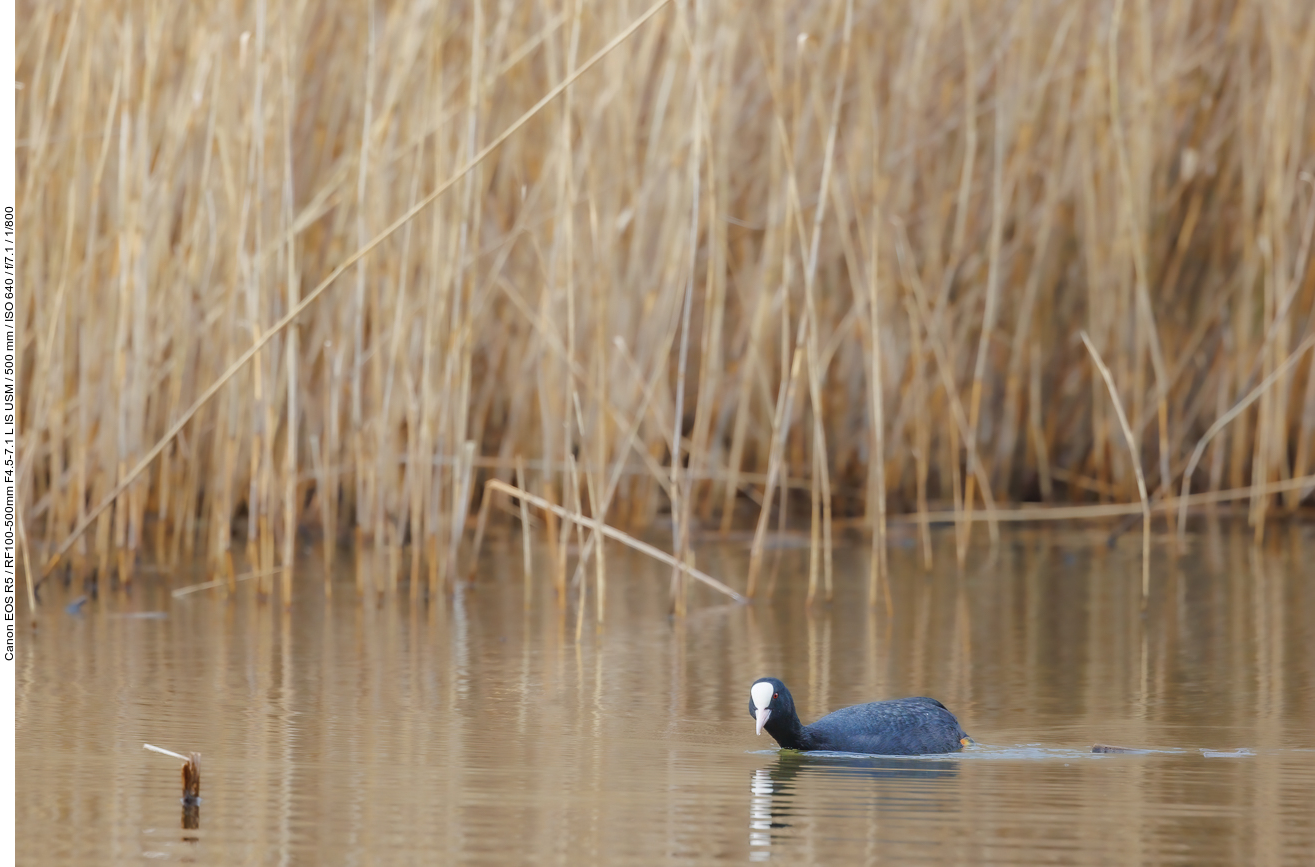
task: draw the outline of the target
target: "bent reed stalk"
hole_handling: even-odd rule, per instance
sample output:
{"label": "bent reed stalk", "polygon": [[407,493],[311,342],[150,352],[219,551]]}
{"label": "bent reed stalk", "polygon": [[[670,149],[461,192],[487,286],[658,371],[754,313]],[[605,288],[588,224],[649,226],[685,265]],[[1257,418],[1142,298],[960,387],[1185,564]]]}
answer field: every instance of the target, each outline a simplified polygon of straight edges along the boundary
{"label": "bent reed stalk", "polygon": [[[339,538],[388,548],[392,587],[408,549],[412,591],[456,581],[467,519],[531,529],[528,513],[483,507],[494,479],[542,500],[555,581],[565,586],[566,525],[587,510],[586,551],[605,533],[674,529],[677,582],[687,578],[692,534],[756,527],[748,595],[754,594],[771,516],[807,515],[817,545],[837,526],[875,526],[952,503],[960,558],[983,515],[992,538],[1014,503],[1049,504],[1055,518],[1147,498],[1170,509],[1245,490],[1256,532],[1311,497],[1315,437],[1315,272],[1311,268],[1315,118],[1315,8],[1288,0],[1171,4],[938,0],[912,4],[647,2],[307,4],[49,4],[25,0],[17,14],[19,281],[19,504],[34,563],[131,580],[136,561],[203,558],[216,582],[290,567],[299,531],[323,533],[327,559]],[[1087,331],[1126,403],[1130,452],[1115,447],[1121,426],[1078,334]],[[880,562],[869,580],[871,603],[887,590]],[[822,550],[811,581],[830,575]]]}
{"label": "bent reed stalk", "polygon": [[1082,330],[1080,337],[1106,385],[1130,454],[1136,476],[1143,520],[1142,545],[1142,606],[1145,607],[1149,596],[1150,560],[1151,510],[1141,463],[1135,447],[1135,440],[1122,402],[1110,371],[1086,332]]}

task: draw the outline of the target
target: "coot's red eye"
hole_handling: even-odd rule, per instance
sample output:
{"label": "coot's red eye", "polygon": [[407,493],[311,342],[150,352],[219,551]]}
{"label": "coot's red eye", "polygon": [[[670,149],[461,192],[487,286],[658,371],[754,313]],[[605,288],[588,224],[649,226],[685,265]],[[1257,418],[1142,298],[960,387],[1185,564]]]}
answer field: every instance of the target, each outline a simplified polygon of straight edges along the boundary
{"label": "coot's red eye", "polygon": [[774,699],[779,698],[779,693],[774,693],[773,698]]}

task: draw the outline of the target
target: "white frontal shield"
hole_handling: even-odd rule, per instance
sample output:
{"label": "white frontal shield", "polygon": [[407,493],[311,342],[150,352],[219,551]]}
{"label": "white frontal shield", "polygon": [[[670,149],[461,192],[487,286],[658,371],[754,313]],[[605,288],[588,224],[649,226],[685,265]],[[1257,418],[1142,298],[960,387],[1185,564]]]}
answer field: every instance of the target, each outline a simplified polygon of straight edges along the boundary
{"label": "white frontal shield", "polygon": [[771,714],[769,707],[774,695],[774,687],[770,682],[763,681],[754,684],[751,688],[751,700],[755,708],[756,722],[756,734],[760,735]]}

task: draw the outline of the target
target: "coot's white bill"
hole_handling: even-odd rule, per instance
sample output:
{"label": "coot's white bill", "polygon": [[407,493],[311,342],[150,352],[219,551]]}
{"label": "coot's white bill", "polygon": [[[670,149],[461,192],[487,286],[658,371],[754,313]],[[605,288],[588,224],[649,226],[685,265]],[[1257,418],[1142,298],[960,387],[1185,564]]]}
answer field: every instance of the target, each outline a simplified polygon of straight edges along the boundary
{"label": "coot's white bill", "polygon": [[760,736],[771,714],[769,706],[774,696],[774,689],[772,684],[768,682],[757,682],[751,689],[751,698],[756,711],[756,734]]}

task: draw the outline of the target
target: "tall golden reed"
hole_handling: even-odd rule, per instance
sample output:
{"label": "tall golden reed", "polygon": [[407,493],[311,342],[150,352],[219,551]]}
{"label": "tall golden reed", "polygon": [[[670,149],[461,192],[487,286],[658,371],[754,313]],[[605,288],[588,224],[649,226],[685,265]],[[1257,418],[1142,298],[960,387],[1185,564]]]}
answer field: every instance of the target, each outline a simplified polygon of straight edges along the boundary
{"label": "tall golden reed", "polygon": [[[756,526],[749,589],[754,591],[770,514],[809,514],[815,529],[810,587],[829,587],[831,518],[916,511],[952,502],[963,557],[975,510],[1023,500],[1134,501],[1139,455],[1152,501],[1170,500],[1199,438],[1262,380],[1272,383],[1192,458],[1197,491],[1247,487],[1257,534],[1272,511],[1297,507],[1315,465],[1315,352],[1279,371],[1315,324],[1311,245],[1315,221],[1315,7],[1299,0],[939,0],[818,2],[674,0],[438,199],[357,262],[214,396],[71,549],[75,568],[130,573],[138,558],[203,558],[231,582],[235,552],[263,577],[293,558],[297,527],[348,537],[392,551],[386,583],[405,575],[434,591],[457,576],[456,548],[488,478],[517,482],[564,514],[589,513],[618,528],[668,528],[682,588],[698,527]],[[21,2],[17,40],[21,310],[21,506],[40,561],[113,489],[194,401],[338,265],[446,181],[517,118],[653,5],[647,0],[451,4],[438,2],[55,3]],[[571,533],[591,551],[601,532],[543,515],[555,587],[564,588]],[[1128,405],[1132,452],[1078,334],[1086,329]]]}

